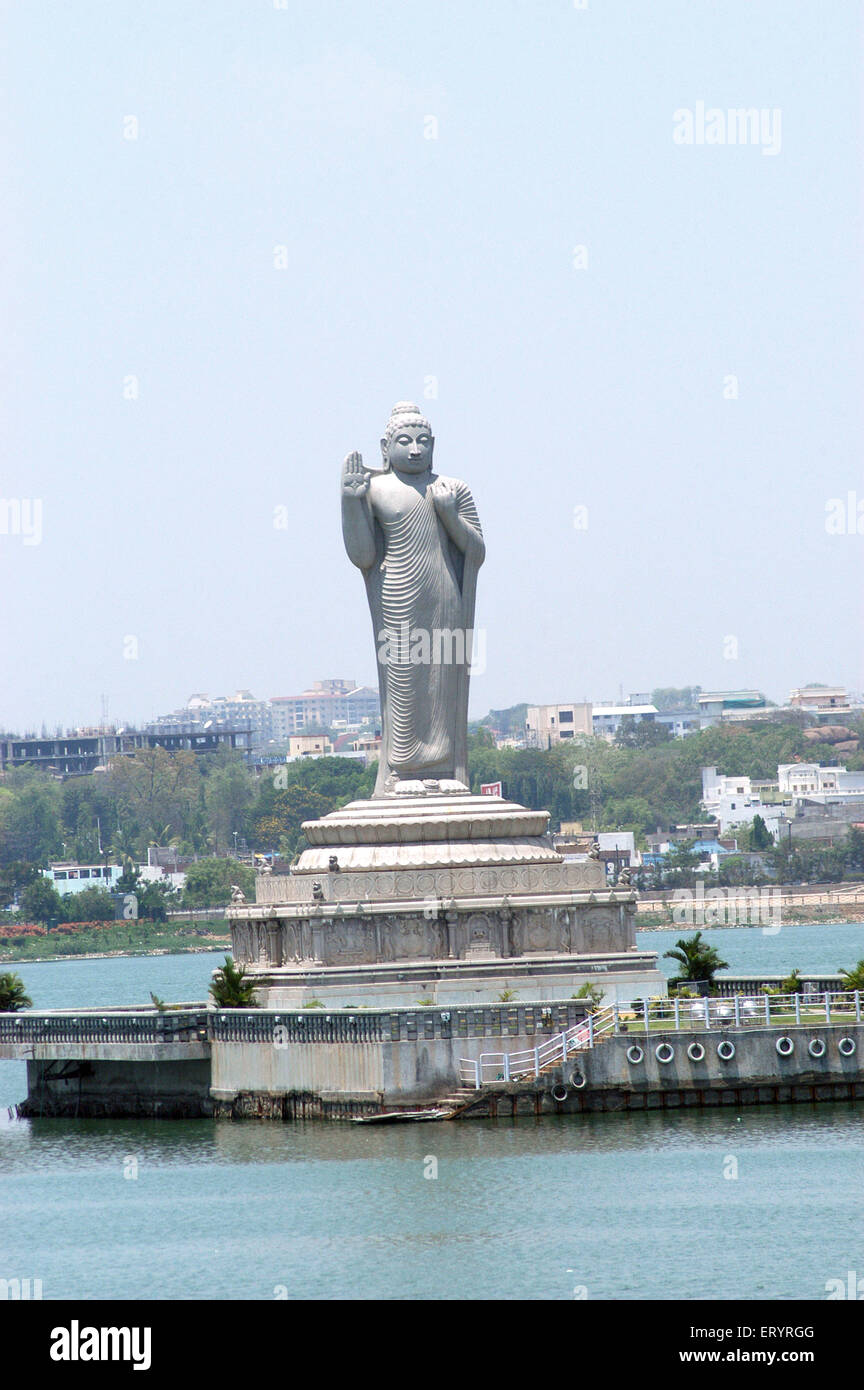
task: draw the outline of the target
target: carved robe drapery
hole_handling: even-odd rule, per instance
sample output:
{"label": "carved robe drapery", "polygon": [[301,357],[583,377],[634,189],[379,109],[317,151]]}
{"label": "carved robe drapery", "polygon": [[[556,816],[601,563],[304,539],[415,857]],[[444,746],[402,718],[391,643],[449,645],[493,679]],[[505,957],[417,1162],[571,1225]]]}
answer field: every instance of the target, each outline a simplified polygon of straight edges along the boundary
{"label": "carved robe drapery", "polygon": [[[376,644],[383,722],[377,794],[392,772],[399,778],[453,779],[468,784],[466,737],[469,675],[478,565],[453,542],[441,521],[427,489],[396,482],[391,473],[388,477],[386,500],[379,501],[378,477],[372,480],[369,499],[376,537],[376,559],[365,576]],[[482,536],[473,496],[465,483],[449,480],[454,488],[459,516]]]}

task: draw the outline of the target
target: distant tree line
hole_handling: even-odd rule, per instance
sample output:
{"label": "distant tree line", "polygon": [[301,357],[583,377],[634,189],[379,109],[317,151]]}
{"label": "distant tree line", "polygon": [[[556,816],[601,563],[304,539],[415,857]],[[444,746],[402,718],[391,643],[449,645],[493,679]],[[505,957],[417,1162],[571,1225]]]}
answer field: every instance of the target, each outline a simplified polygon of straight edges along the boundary
{"label": "distant tree line", "polygon": [[[370,795],[376,769],[366,769],[359,760],[339,758],[301,760],[256,773],[239,754],[226,750],[204,756],[155,748],[113,760],[108,770],[59,782],[42,770],[24,766],[10,771],[0,783],[0,911],[8,908],[17,894],[22,914],[34,921],[107,921],[115,914],[115,903],[103,887],[97,885],[63,896],[37,871],[52,862],[66,860],[87,864],[120,863],[127,867],[116,890],[137,893],[140,915],[160,921],[171,907],[211,908],[228,902],[233,882],[251,895],[255,884],[252,869],[231,857],[240,845],[290,860],[301,846],[303,821],[321,816],[350,800]],[[187,869],[187,886],[181,899],[159,884],[144,884],[134,869],[135,862],[145,862],[149,846],[173,846],[179,859],[197,858]]]}
{"label": "distant tree line", "polygon": [[[723,724],[680,738],[672,738],[648,722],[624,726],[613,744],[598,738],[575,738],[546,750],[496,749],[489,730],[480,730],[471,737],[470,771],[475,791],[480,783],[501,780],[510,799],[551,811],[553,828],[565,820],[582,820],[588,829],[606,830],[633,830],[639,842],[645,834],[703,820],[701,767],[716,766],[720,772],[767,780],[776,778],[778,764],[799,760],[836,764],[840,759],[830,744],[812,743],[805,738],[801,721],[793,718]],[[864,753],[843,753],[842,762],[852,770],[864,768]],[[864,719],[858,716],[845,721],[864,741]]]}
{"label": "distant tree line", "polygon": [[62,859],[84,863],[146,861],[148,846],[175,846],[179,856],[225,856],[242,839],[253,849],[294,854],[303,821],[325,813],[344,801],[370,794],[375,774],[355,759],[330,758],[282,764],[258,774],[239,755],[228,750],[204,756],[155,748],[112,760],[108,770],[59,782],[43,771],[26,766],[9,771],[0,784],[0,869],[19,863],[43,866]]}
{"label": "distant tree line", "polygon": [[[43,771],[25,766],[8,772],[0,783],[0,910],[27,889],[32,903],[52,885],[34,881],[35,870],[59,859],[96,864],[145,862],[151,845],[173,846],[179,857],[199,860],[190,866],[183,905],[198,907],[228,902],[232,881],[251,891],[250,869],[228,858],[239,845],[290,861],[303,847],[302,824],[372,792],[377,768],[346,757],[303,759],[255,772],[239,754],[225,749],[204,756],[155,748],[112,760],[108,770],[59,782]],[[485,782],[502,781],[506,797],[532,808],[549,810],[553,831],[564,821],[581,821],[588,831],[632,830],[641,846],[647,833],[701,820],[701,768],[706,765],[760,779],[775,778],[777,765],[801,759],[829,764],[839,761],[831,745],[808,743],[799,720],[723,724],[678,740],[641,723],[623,727],[614,743],[584,736],[544,750],[497,749],[489,727],[477,726],[469,738],[469,767],[474,792]],[[795,845],[768,849],[787,880],[831,881],[827,876],[860,871],[856,837],[843,846],[823,850]],[[130,871],[126,891],[137,891],[143,912],[156,917],[167,907],[162,889],[143,887]],[[74,896],[75,913],[87,904],[108,911],[96,888]],[[843,762],[852,769],[864,769],[864,753],[843,754]],[[858,717],[846,721],[864,740],[864,720]]]}

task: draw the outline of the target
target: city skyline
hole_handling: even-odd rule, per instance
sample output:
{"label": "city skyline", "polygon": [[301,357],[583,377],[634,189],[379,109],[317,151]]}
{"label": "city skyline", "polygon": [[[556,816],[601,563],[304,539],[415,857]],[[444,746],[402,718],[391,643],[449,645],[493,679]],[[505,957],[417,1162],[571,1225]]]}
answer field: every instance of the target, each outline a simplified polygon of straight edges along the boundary
{"label": "city skyline", "polygon": [[[171,708],[164,708],[137,720],[113,714],[108,708],[92,718],[75,723],[61,718],[52,722],[26,720],[15,728],[0,721],[0,735],[40,737],[39,729],[44,729],[49,737],[59,730],[68,733],[80,729],[116,728],[145,729],[189,711],[192,722],[200,704],[205,701],[207,709],[219,703],[235,704],[241,696],[257,704],[293,700],[315,694],[314,686],[336,680],[350,688],[350,693],[378,690],[374,681],[346,680],[331,677],[312,681],[296,692],[260,696],[248,687],[240,685],[229,686],[226,692],[211,695],[201,687],[190,693],[186,701]],[[621,687],[620,692],[591,697],[580,692],[578,703],[586,703],[598,709],[628,705],[637,694],[651,696],[659,690],[697,688],[703,693],[732,693],[732,686],[724,690],[690,681],[676,687],[652,683],[643,693]],[[799,681],[798,685],[776,695],[759,684],[751,688],[764,696],[769,706],[776,706],[778,711],[794,708],[790,703],[791,694],[802,687],[833,689],[834,685],[843,688],[855,711],[864,706],[864,692],[850,689],[839,682],[833,684],[826,681]],[[556,700],[517,699],[469,713],[471,722],[483,720],[496,710],[505,711],[522,705],[552,707],[571,703],[567,697],[572,691]]]}

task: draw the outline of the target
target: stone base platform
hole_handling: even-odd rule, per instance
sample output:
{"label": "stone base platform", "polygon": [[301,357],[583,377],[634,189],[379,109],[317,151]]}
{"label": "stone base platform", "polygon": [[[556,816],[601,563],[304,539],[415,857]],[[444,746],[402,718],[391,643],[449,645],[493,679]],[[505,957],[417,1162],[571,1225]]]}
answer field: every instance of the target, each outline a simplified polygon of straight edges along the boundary
{"label": "stone base platform", "polygon": [[257,969],[253,971],[262,1002],[269,1009],[293,1010],[319,1006],[332,1009],[407,1007],[415,1006],[460,1007],[511,1000],[543,1002],[570,998],[587,982],[602,993],[604,1005],[665,993],[665,980],[657,969],[655,954],[637,951],[617,954],[584,956],[572,955],[544,956],[478,961],[419,961],[361,966]]}
{"label": "stone base platform", "polygon": [[234,955],[257,983],[262,1004],[271,1008],[304,1007],[316,999],[329,1008],[411,1006],[423,998],[441,1004],[493,1002],[509,990],[525,998],[562,998],[602,974],[605,1000],[666,992],[654,955],[636,951],[634,925],[637,897],[629,886],[609,889],[602,863],[565,861],[547,834],[549,816],[497,797],[475,796],[456,783],[402,783],[385,797],[353,803],[303,827],[308,845],[288,876],[258,875],[255,904],[235,903],[229,910]]}

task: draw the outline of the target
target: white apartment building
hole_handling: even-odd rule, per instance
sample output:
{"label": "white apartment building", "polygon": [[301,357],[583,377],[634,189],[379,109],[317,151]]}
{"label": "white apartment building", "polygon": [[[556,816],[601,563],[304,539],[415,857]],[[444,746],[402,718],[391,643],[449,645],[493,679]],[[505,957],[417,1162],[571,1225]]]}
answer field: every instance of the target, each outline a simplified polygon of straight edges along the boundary
{"label": "white apartment building", "polygon": [[836,790],[838,772],[846,770],[833,767],[824,769],[820,764],[797,762],[792,764],[778,765],[778,786],[780,793],[795,796],[799,796]]}
{"label": "white apartment building", "polygon": [[194,731],[209,729],[211,725],[218,728],[232,729],[249,733],[248,747],[260,747],[270,738],[270,709],[268,700],[257,699],[247,690],[242,690],[229,697],[223,696],[211,697],[205,693],[194,693],[183,709],[159,717],[154,723],[154,729]]}
{"label": "white apartment building", "polygon": [[299,695],[274,697],[269,701],[271,738],[277,742],[284,741],[308,728],[328,729],[334,727],[334,721],[356,726],[368,721],[380,721],[380,697],[377,687],[357,686],[355,682],[336,679],[315,682],[311,688]]}
{"label": "white apartment building", "polygon": [[70,895],[94,886],[114,891],[116,883],[123,873],[122,866],[112,864],[106,865],[91,865],[68,862],[53,863],[41,874],[51,882],[61,897]]}
{"label": "white apartment building", "polygon": [[703,804],[707,805],[726,797],[732,798],[736,797],[741,800],[752,798],[752,787],[750,777],[741,775],[731,776],[717,774],[716,767],[703,767],[702,772]]}
{"label": "white apartment building", "polygon": [[830,804],[841,804],[846,801],[853,801],[864,797],[864,772],[850,772],[844,767],[828,767],[804,762],[778,766],[778,782],[779,790],[792,796],[793,801],[802,799]]}
{"label": "white apartment building", "polygon": [[761,796],[753,790],[749,776],[733,776],[719,775],[715,767],[704,767],[702,771],[702,806],[719,822],[719,833],[724,834],[732,827],[745,823],[752,823],[757,815],[761,816],[774,840],[778,838],[783,807],[762,801]]}
{"label": "white apartment building", "polygon": [[207,729],[211,723],[216,728],[249,731],[249,746],[262,750],[270,742],[285,743],[292,736],[307,729],[341,727],[358,727],[370,723],[380,725],[380,699],[377,687],[359,687],[352,680],[332,679],[318,681],[300,695],[258,699],[248,690],[238,690],[234,695],[211,697],[205,693],[192,694],[183,709],[161,717],[155,722],[158,729]]}
{"label": "white apartment building", "polygon": [[[116,891],[116,885],[123,872],[123,866],[115,864],[95,865],[66,861],[52,864],[46,869],[41,871],[43,876],[51,882],[61,897],[69,896],[91,887],[101,887],[110,892]],[[168,884],[175,889],[182,889],[186,881],[185,873],[168,871],[155,865],[143,864],[138,866],[141,882],[145,884],[155,883]]]}

